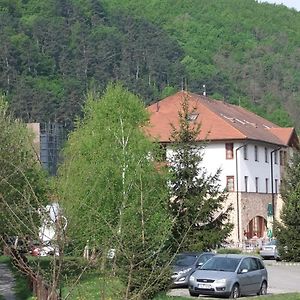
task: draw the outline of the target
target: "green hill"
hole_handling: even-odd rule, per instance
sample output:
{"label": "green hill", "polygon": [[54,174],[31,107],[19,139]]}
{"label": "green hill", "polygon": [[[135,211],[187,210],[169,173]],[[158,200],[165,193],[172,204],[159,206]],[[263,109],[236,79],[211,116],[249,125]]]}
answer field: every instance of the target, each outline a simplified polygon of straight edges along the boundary
{"label": "green hill", "polygon": [[2,46],[0,50],[0,90],[6,94],[16,115],[27,121],[72,121],[80,112],[87,89],[96,90],[101,92],[109,81],[120,80],[132,91],[138,94],[147,102],[154,101],[185,86],[191,91],[201,93],[205,83],[208,94],[215,98],[242,105],[282,126],[294,125],[300,127],[299,115],[300,111],[300,13],[282,6],[260,4],[253,0],[105,0],[0,0],[0,37]]}

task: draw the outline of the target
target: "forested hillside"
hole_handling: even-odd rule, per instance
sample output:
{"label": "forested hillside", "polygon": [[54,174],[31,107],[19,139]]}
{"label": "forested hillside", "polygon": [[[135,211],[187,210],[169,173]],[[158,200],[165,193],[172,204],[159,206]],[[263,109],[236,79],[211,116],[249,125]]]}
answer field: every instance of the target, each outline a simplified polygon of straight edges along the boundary
{"label": "forested hillside", "polygon": [[185,86],[192,92],[201,93],[205,83],[208,94],[215,98],[242,105],[282,126],[294,125],[300,127],[300,20],[300,13],[281,6],[258,3],[253,0],[71,0],[1,0],[0,23],[0,89],[6,94],[15,113],[26,121],[71,120],[81,111],[81,107],[88,89],[102,90],[110,80],[120,80],[132,91],[140,95],[147,102],[158,99],[170,92]]}

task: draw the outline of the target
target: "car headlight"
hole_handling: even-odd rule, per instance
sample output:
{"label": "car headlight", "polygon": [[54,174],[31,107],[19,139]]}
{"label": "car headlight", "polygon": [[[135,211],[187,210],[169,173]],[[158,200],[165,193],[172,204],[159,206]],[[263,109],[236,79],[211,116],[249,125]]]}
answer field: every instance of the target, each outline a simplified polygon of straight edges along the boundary
{"label": "car headlight", "polygon": [[215,284],[226,284],[226,279],[217,279],[219,280],[215,280]]}
{"label": "car headlight", "polygon": [[189,278],[190,281],[195,281],[196,280],[194,276],[192,274]]}
{"label": "car headlight", "polygon": [[182,270],[177,273],[180,275],[188,272],[192,269],[190,268],[188,268],[183,270]]}

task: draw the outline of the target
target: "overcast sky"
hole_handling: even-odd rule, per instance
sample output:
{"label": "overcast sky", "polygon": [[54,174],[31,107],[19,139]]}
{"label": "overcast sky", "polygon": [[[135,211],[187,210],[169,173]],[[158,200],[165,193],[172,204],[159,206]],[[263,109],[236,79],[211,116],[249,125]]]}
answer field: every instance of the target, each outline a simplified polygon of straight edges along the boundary
{"label": "overcast sky", "polygon": [[279,4],[283,4],[287,6],[287,7],[294,8],[299,11],[300,11],[300,0],[259,0],[259,2],[266,2]]}

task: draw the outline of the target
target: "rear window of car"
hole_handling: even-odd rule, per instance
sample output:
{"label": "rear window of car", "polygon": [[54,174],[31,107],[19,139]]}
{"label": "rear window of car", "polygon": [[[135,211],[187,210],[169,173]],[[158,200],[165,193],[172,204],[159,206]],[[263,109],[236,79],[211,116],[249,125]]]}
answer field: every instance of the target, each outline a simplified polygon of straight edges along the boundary
{"label": "rear window of car", "polygon": [[196,255],[191,255],[185,254],[187,255],[181,254],[177,255],[176,256],[173,264],[179,266],[189,266],[195,263],[198,256]]}
{"label": "rear window of car", "polygon": [[277,241],[275,240],[273,240],[269,242],[265,245],[277,245]]}

